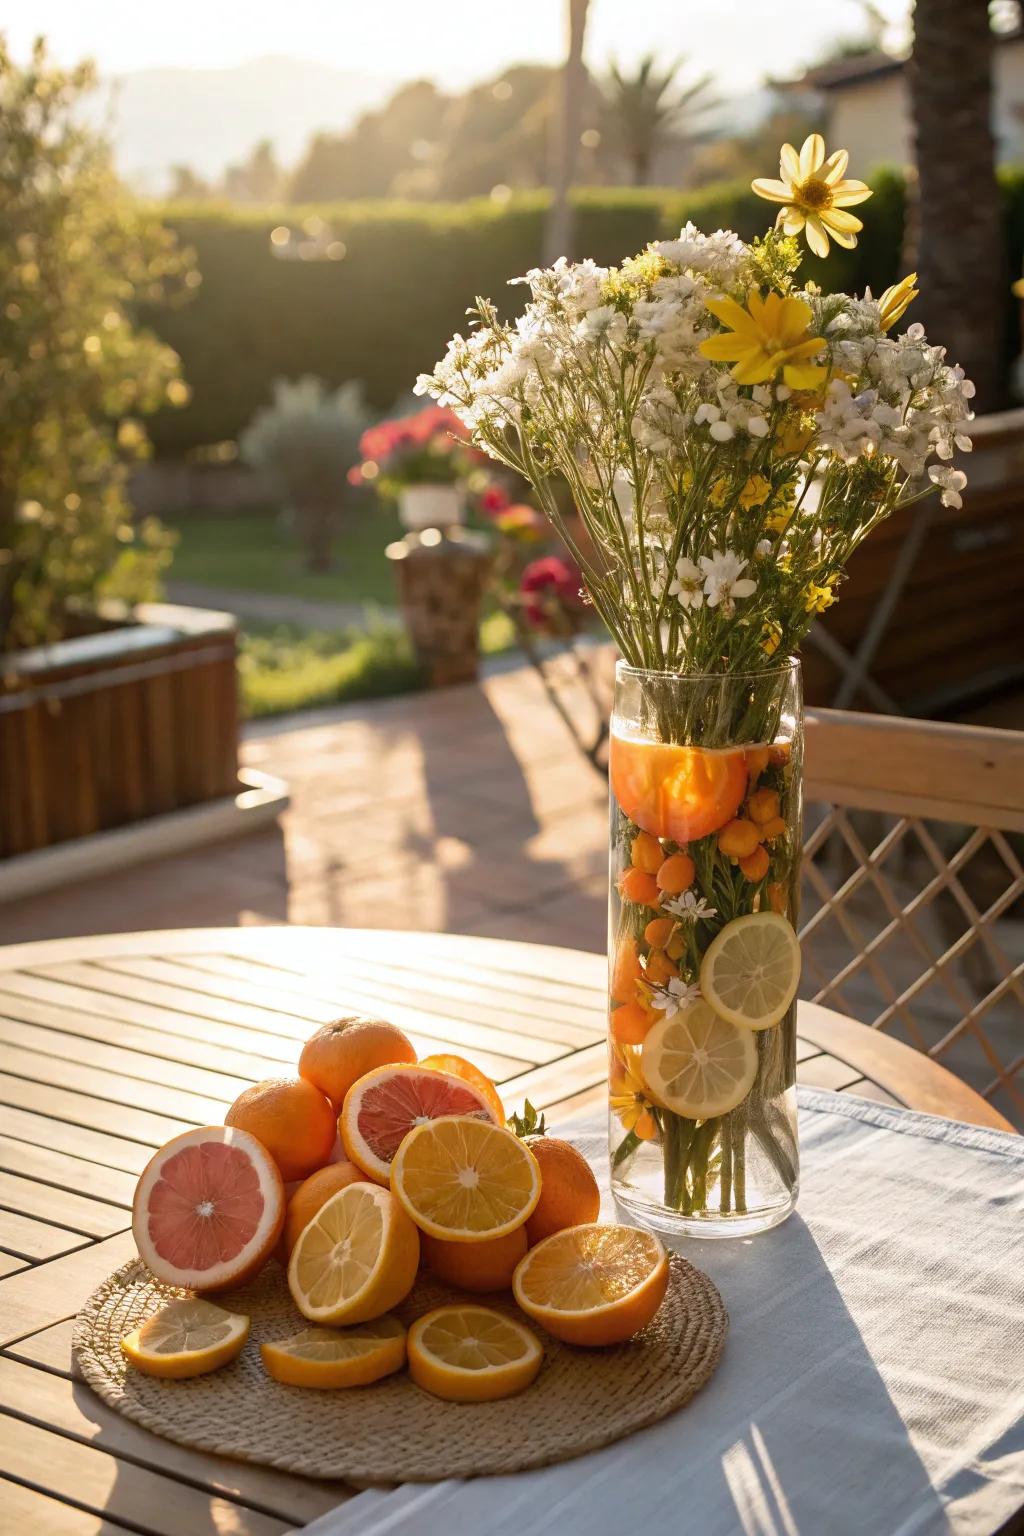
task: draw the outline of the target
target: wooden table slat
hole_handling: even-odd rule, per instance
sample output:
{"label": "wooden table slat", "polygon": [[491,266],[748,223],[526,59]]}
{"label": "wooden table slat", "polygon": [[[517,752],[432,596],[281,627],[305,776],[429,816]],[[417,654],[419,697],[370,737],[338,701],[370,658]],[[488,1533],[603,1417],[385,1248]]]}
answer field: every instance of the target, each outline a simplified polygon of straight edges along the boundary
{"label": "wooden table slat", "polygon": [[8,1209],[0,1209],[0,1248],[18,1258],[22,1258],[34,1263],[52,1259],[82,1247],[90,1241],[88,1237]]}
{"label": "wooden table slat", "polygon": [[136,1108],[181,1119],[197,1124],[208,1124],[222,1120],[225,1109],[237,1095],[227,1095],[215,1099],[147,1078],[90,1066],[58,1056],[33,1052],[0,1041],[0,1070],[12,1076],[99,1099],[118,1105],[129,1104]]}
{"label": "wooden table slat", "polygon": [[0,1135],[0,1170],[21,1176],[41,1188],[51,1186],[58,1191],[88,1195],[91,1200],[101,1202],[105,1208],[114,1207],[131,1210],[136,1180],[134,1175],[105,1167],[44,1146],[36,1146],[9,1136]]}
{"label": "wooden table slat", "polygon": [[[151,1536],[224,1536],[225,1531],[238,1530],[238,1506],[220,1496],[207,1494],[185,1483],[6,1413],[0,1415],[0,1473],[29,1483],[44,1484],[49,1492],[95,1513],[119,1518]],[[255,1512],[246,1512],[246,1536],[284,1536],[291,1523]]]}
{"label": "wooden table slat", "polygon": [[142,1171],[152,1154],[151,1146],[131,1141],[68,1122],[47,1118],[44,1114],[20,1109],[14,1106],[7,1106],[3,1108],[2,1122],[7,1138],[21,1140],[34,1147],[45,1147],[71,1156],[83,1162],[138,1175]]}
{"label": "wooden table slat", "polygon": [[[205,1492],[240,1500],[252,1508],[293,1525],[309,1522],[344,1500],[347,1491],[343,1485],[323,1484],[186,1448],[158,1438],[106,1406],[90,1390],[67,1376],[36,1367],[17,1359],[0,1357],[0,1408],[83,1443],[92,1444],[119,1457],[125,1457],[143,1466],[158,1461],[161,1472],[200,1486]],[[65,1335],[66,1365],[70,1373],[70,1324]]]}
{"label": "wooden table slat", "polygon": [[[22,1107],[61,1122],[124,1137],[155,1147],[197,1124],[209,1123],[209,1118],[187,1121],[138,1109],[127,1103],[120,1104],[41,1082],[0,1072],[0,1103],[16,1108]],[[9,1124],[4,1116],[5,1130]]]}
{"label": "wooden table slat", "polygon": [[0,1169],[0,1207],[68,1230],[83,1236],[101,1238],[123,1229],[126,1224],[126,1210],[85,1196]]}
{"label": "wooden table slat", "polygon": [[123,1536],[128,1527],[50,1497],[36,1490],[0,1477],[0,1536]]}

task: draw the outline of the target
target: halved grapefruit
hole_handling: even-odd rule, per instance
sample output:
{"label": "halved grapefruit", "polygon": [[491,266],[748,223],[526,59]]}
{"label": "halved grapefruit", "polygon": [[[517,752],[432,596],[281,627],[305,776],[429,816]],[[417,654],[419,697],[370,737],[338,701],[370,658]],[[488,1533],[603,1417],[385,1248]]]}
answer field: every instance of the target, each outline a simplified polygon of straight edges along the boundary
{"label": "halved grapefruit", "polygon": [[346,1154],[369,1178],[387,1185],[392,1161],[407,1133],[416,1126],[445,1115],[468,1115],[496,1124],[502,1123],[484,1092],[470,1082],[449,1073],[417,1066],[386,1065],[366,1074],[353,1085],[346,1096],[338,1127]]}
{"label": "halved grapefruit", "polygon": [[139,1178],[133,1205],[133,1232],[140,1255],[155,1277],[168,1284],[199,1291],[217,1291],[246,1282],[264,1266],[282,1233],[286,1210],[284,1186],[276,1164],[256,1138],[241,1129],[223,1126],[197,1128],[173,1138],[154,1155]]}

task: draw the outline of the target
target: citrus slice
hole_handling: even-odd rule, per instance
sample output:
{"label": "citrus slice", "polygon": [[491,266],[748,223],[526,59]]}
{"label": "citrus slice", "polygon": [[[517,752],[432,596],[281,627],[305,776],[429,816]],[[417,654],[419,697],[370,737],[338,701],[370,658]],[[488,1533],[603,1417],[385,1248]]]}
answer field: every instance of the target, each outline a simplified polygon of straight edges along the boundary
{"label": "citrus slice", "polygon": [[739,917],[727,924],[710,944],[702,961],[700,977],[701,991],[718,1014],[733,1023],[754,1030],[770,1028],[782,1019],[795,997],[801,973],[801,954],[798,938],[791,923],[779,913],[767,911]]}
{"label": "citrus slice", "polygon": [[653,837],[685,844],[708,836],[734,818],[747,789],[746,755],[743,748],[709,749],[621,736],[613,731],[610,741],[610,782],[614,798],[629,820]]}
{"label": "citrus slice", "polygon": [[180,1379],[210,1373],[234,1359],[244,1346],[250,1330],[249,1316],[232,1313],[199,1298],[186,1298],[170,1302],[122,1340],[121,1348],[128,1361],[142,1373],[156,1377]]}
{"label": "citrus slice", "polygon": [[424,1058],[419,1066],[444,1072],[469,1083],[480,1091],[496,1114],[499,1124],[504,1122],[505,1111],[495,1083],[480,1069],[465,1058],[452,1054],[437,1054]]}
{"label": "citrus slice", "polygon": [[320,1389],[355,1387],[370,1384],[401,1369],[406,1360],[406,1330],[396,1318],[386,1315],[347,1329],[310,1327],[286,1339],[263,1343],[260,1347],[262,1360],[269,1375],[283,1384]]}
{"label": "citrus slice", "polygon": [[391,1162],[405,1136],[415,1126],[443,1115],[472,1115],[496,1125],[501,1121],[482,1090],[450,1073],[414,1066],[385,1065],[361,1077],[347,1093],[338,1125],[346,1155],[370,1178],[386,1185],[390,1175]]}
{"label": "citrus slice", "polygon": [[452,1115],[418,1125],[405,1137],[391,1165],[391,1189],[417,1226],[432,1237],[468,1243],[501,1237],[522,1225],[537,1205],[541,1192],[541,1173],[536,1159],[527,1146],[509,1130],[471,1117]]}
{"label": "citrus slice", "polygon": [[600,1346],[624,1342],[650,1322],[664,1298],[669,1278],[668,1254],[653,1233],[623,1225],[593,1223],[565,1229],[535,1245],[518,1265],[513,1280],[513,1295],[525,1313],[557,1338],[576,1345]]}
{"label": "citrus slice", "polygon": [[354,1183],[336,1193],[324,1204],[297,1239],[288,1264],[288,1283],[294,1301],[306,1319],[319,1323],[352,1325],[380,1317],[404,1299],[415,1281],[419,1260],[419,1238],[416,1226],[393,1195],[375,1184]]}
{"label": "citrus slice", "polygon": [[284,1188],[277,1166],[259,1141],[245,1130],[223,1126],[198,1128],[175,1137],[154,1155],[139,1178],[133,1204],[133,1233],[141,1258],[160,1281],[183,1288],[211,1292],[244,1283],[260,1270],[281,1236],[286,1210]]}
{"label": "citrus slice", "polygon": [[700,998],[656,1024],[644,1040],[640,1068],[651,1097],[664,1108],[691,1119],[707,1119],[728,1113],[745,1099],[755,1081],[759,1055],[753,1033],[719,1016],[707,1002]]}
{"label": "citrus slice", "polygon": [[530,1329],[488,1308],[469,1304],[444,1306],[425,1314],[412,1325],[407,1336],[409,1372],[416,1385],[438,1397],[457,1402],[479,1402],[508,1397],[525,1389],[535,1379],[543,1360],[542,1345]]}

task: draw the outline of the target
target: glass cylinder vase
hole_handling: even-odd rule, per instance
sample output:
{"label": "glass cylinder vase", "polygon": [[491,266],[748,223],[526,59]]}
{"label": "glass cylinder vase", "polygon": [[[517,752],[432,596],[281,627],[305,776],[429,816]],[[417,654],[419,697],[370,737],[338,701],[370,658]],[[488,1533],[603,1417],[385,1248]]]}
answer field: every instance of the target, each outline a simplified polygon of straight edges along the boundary
{"label": "glass cylinder vase", "polygon": [[800,959],[796,930],[801,848],[803,719],[799,662],[792,660],[751,675],[681,675],[618,665],[610,746],[609,1092],[611,1177],[614,1196],[642,1222],[670,1235],[744,1237],[777,1225],[793,1211],[799,1186],[796,1102],[796,1001]]}

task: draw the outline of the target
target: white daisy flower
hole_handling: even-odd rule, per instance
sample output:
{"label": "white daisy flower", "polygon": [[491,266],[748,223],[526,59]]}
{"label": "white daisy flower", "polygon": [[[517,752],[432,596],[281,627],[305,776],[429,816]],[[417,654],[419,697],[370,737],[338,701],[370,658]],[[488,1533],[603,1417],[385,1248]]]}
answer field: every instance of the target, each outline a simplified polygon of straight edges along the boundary
{"label": "white daisy flower", "polygon": [[665,987],[653,989],[651,1001],[654,1008],[673,1015],[701,997],[701,991],[698,983],[685,983],[681,979],[674,977],[669,979]]}
{"label": "white daisy flower", "polygon": [[663,901],[663,906],[665,910],[684,922],[695,922],[699,920],[710,920],[718,915],[717,909],[710,905],[705,898],[696,896],[692,890],[687,890],[679,896]]}
{"label": "white daisy flower", "polygon": [[756,581],[741,575],[748,562],[731,551],[722,552],[715,550],[711,557],[701,556],[699,563],[704,579],[704,591],[709,607],[721,606],[723,613],[729,617],[735,610],[735,599],[749,597],[756,589]]}
{"label": "white daisy flower", "polygon": [[669,588],[669,594],[678,598],[680,604],[684,609],[689,608],[699,609],[703,605],[702,576],[701,572],[691,559],[682,556],[677,563],[674,578]]}

